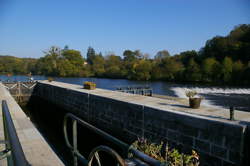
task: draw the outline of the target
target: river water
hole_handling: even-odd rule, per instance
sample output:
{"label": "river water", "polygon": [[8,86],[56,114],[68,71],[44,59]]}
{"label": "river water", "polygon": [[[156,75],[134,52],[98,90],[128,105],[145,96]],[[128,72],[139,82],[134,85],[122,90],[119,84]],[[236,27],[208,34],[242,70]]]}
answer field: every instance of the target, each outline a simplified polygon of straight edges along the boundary
{"label": "river water", "polygon": [[[69,77],[65,78],[59,77],[54,77],[54,80],[68,83],[82,85],[86,81],[92,81],[96,83],[98,88],[108,89],[110,90],[114,90],[118,87],[123,86],[142,85],[149,86],[153,89],[153,93],[157,94],[177,97],[186,98],[185,93],[186,90],[196,90],[199,94],[205,98],[202,102],[203,105],[208,105],[212,107],[219,107],[228,108],[233,105],[236,109],[244,111],[250,111],[250,84],[248,88],[236,87],[207,86],[203,85],[197,85],[173,83],[162,81],[135,81],[123,79],[115,79],[93,78],[77,78]],[[10,81],[27,81],[28,77],[26,76],[11,76],[13,77],[0,76],[0,78],[3,82],[10,78]],[[33,76],[34,80],[47,80],[47,77],[43,76]]]}

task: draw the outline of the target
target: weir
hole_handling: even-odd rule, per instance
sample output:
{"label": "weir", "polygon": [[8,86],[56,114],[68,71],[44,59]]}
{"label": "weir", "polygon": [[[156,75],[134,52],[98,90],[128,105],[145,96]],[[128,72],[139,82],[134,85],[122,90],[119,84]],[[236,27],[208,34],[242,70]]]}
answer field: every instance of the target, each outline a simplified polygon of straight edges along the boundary
{"label": "weir", "polygon": [[[176,101],[156,98],[100,89],[92,90],[84,90],[81,86],[58,82],[38,81],[34,87],[29,100],[31,103],[34,98],[39,104],[39,101],[45,101],[58,107],[65,111],[65,113],[71,113],[97,128],[102,130],[128,144],[130,144],[138,138],[146,138],[152,141],[167,141],[170,146],[177,148],[184,152],[189,152],[193,149],[197,150],[201,157],[200,164],[205,165],[249,165],[249,131],[250,113],[247,112],[235,111],[235,121],[229,121],[229,110],[219,109],[206,107],[196,110],[191,109],[184,105]],[[57,114],[56,112],[52,112],[46,111],[46,115]]]}

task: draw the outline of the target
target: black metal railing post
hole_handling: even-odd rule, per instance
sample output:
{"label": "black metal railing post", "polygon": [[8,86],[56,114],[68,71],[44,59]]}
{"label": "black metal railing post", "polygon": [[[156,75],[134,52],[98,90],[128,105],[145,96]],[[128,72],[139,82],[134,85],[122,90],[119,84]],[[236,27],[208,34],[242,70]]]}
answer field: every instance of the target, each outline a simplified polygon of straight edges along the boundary
{"label": "black metal railing post", "polygon": [[234,111],[235,113],[234,108],[232,105],[230,108],[230,120],[233,120],[231,121],[235,120],[234,115]]}

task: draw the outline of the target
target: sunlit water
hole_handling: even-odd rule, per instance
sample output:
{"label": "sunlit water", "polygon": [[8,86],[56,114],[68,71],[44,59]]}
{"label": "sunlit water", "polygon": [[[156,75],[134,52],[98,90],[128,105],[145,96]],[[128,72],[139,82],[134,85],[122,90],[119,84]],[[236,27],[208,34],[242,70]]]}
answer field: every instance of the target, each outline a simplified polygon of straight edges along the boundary
{"label": "sunlit water", "polygon": [[[186,90],[195,90],[206,99],[202,101],[202,105],[208,105],[214,107],[219,107],[228,108],[231,106],[235,106],[238,110],[250,111],[250,88],[243,88],[211,86],[195,85],[190,85],[172,83],[161,81],[134,81],[123,79],[115,79],[93,78],[67,78],[55,77],[54,80],[74,84],[82,85],[84,81],[92,81],[96,83],[98,88],[108,89],[111,90],[115,90],[116,87],[133,85],[148,85],[153,88],[153,93],[163,95],[173,96],[177,97],[186,98],[185,93]],[[5,76],[0,76],[0,80],[4,81],[8,79],[12,81],[27,81],[27,76],[13,76],[9,78]],[[48,77],[40,76],[33,76],[35,80],[44,80]]]}

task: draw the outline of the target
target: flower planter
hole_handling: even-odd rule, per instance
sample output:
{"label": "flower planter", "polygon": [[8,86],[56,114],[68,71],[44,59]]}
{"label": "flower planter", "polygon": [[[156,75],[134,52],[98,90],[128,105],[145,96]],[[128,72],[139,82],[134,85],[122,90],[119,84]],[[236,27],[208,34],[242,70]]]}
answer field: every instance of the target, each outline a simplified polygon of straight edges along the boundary
{"label": "flower planter", "polygon": [[55,80],[51,77],[48,77],[48,81],[51,82]]}
{"label": "flower planter", "polygon": [[200,105],[202,98],[189,98],[189,103],[190,107],[196,109],[200,108]]}
{"label": "flower planter", "polygon": [[92,90],[96,89],[96,84],[92,82],[84,82],[84,89]]}

